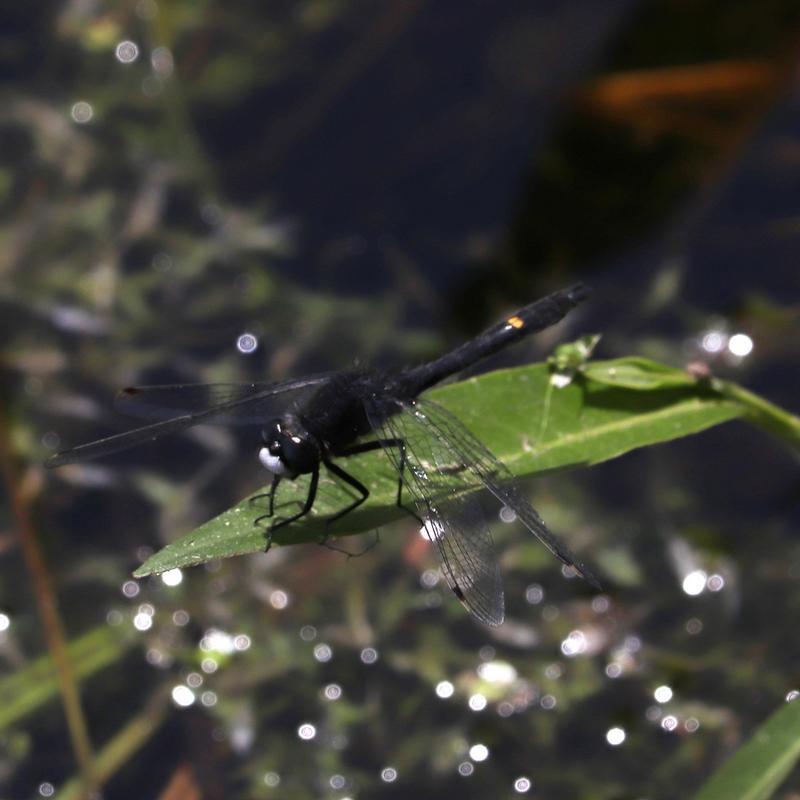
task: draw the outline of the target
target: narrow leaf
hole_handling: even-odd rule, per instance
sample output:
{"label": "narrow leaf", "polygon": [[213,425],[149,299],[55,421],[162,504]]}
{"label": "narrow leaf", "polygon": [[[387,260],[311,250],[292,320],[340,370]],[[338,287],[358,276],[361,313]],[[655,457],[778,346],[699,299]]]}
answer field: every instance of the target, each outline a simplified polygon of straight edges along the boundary
{"label": "narrow leaf", "polygon": [[[651,387],[648,391],[596,381],[583,374],[560,388],[553,388],[550,369],[544,363],[497,371],[435,389],[425,395],[449,409],[519,476],[601,462],[640,447],[685,436],[743,415],[745,410],[735,399],[723,397],[706,383],[685,376],[680,386],[671,368],[643,367],[644,359],[620,359],[610,363],[633,383],[635,373],[649,375],[666,382],[662,388]],[[353,500],[345,487],[327,477],[321,478],[319,496],[310,515],[275,532],[273,544],[318,541],[324,535],[343,536],[377,528],[403,515],[395,504],[397,477],[384,453],[376,452],[347,458],[347,469],[367,486],[371,496],[360,508],[328,527],[324,519]],[[267,542],[265,528],[253,523],[264,511],[265,500],[256,494],[153,555],[133,574],[137,577],[220,558],[263,550]],[[307,482],[304,478],[280,484],[278,516],[287,516],[299,508],[306,496]]]}
{"label": "narrow leaf", "polygon": [[791,771],[800,756],[800,700],[787,704],[774,713],[754,734],[711,778],[696,796],[695,800],[768,800]]}
{"label": "narrow leaf", "polygon": [[[59,688],[54,665],[50,656],[44,655],[16,672],[0,680],[0,732],[24,716],[36,710],[47,702],[58,697]],[[102,625],[69,644],[68,650],[77,680],[86,679],[104,667],[118,660],[134,639],[130,631]]]}

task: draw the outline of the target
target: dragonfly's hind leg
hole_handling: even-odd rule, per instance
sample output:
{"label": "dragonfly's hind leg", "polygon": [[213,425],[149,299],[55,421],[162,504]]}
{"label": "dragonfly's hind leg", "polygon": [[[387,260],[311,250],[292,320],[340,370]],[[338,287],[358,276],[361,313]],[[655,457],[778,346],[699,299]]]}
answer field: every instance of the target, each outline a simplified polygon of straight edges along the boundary
{"label": "dragonfly's hind leg", "polygon": [[335,552],[341,553],[345,555],[349,558],[357,558],[364,555],[375,547],[380,540],[380,533],[378,529],[374,531],[374,537],[372,541],[360,550],[356,552],[350,551],[342,547],[337,546],[328,542],[326,535],[319,543],[319,544]]}
{"label": "dragonfly's hind leg", "polygon": [[[404,480],[404,474],[407,460],[405,439],[399,438],[391,438],[389,439],[381,439],[357,444],[336,453],[340,457],[345,457],[384,448],[395,447],[400,451],[398,485],[396,499],[397,507],[414,517],[423,526],[423,521],[416,512],[402,504],[402,492]],[[366,499],[365,497],[355,505],[358,505]],[[349,510],[355,507],[351,506]]]}
{"label": "dragonfly's hind leg", "polygon": [[[376,542],[371,545],[361,553],[354,554],[344,549],[330,546],[327,542],[330,535],[328,527],[332,523],[348,514],[363,503],[369,496],[370,492],[363,483],[333,462],[326,456],[322,461],[331,473],[356,490],[361,495],[347,506],[326,519],[326,531],[318,543],[343,553],[349,556],[361,555],[373,546]],[[364,452],[364,450],[358,450],[354,452]],[[348,450],[345,454],[352,454]],[[376,449],[370,447],[366,449]]]}

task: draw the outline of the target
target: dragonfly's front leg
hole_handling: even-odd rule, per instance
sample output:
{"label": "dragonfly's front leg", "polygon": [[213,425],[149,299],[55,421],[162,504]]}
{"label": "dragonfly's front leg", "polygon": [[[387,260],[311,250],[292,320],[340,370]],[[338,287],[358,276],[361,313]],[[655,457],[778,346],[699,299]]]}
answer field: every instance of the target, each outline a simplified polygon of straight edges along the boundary
{"label": "dragonfly's front leg", "polygon": [[[311,474],[311,478],[306,499],[300,511],[292,516],[273,522],[267,531],[267,541],[265,547],[265,553],[270,549],[275,531],[297,520],[309,513],[316,499],[319,477],[319,470],[317,466]],[[267,496],[269,501],[268,512],[260,516],[253,523],[258,526],[263,520],[274,517],[274,503],[276,491],[281,479],[279,475],[275,475],[268,493],[254,497],[253,500]]]}

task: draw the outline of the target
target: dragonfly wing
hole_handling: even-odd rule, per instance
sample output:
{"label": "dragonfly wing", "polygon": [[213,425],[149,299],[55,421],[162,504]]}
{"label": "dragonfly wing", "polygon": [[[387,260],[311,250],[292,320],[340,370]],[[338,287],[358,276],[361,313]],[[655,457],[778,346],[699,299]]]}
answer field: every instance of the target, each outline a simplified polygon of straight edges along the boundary
{"label": "dragonfly wing", "polygon": [[[432,434],[425,418],[413,404],[381,400],[379,405],[374,401],[367,401],[367,415],[381,440],[402,440],[405,444],[405,460],[399,448],[390,446],[385,448],[387,454],[401,474],[405,491],[413,498],[420,515],[424,519],[427,536],[435,542],[446,581],[473,617],[486,624],[498,626],[504,620],[504,597],[502,580],[483,503],[486,494],[476,491],[483,487],[464,462],[461,454],[447,440]],[[387,410],[386,403],[394,403],[393,408]]]}
{"label": "dragonfly wing", "polygon": [[531,532],[563,563],[572,568],[596,589],[602,588],[597,579],[571,552],[568,547],[561,542],[549,531],[544,522],[525,496],[513,485],[514,477],[508,467],[490,452],[464,425],[458,418],[435,402],[419,399],[414,404],[418,414],[424,417],[431,428],[437,431],[440,437],[449,441],[453,449],[460,454],[460,458],[501,504],[513,510],[520,521]]}
{"label": "dragonfly wing", "polygon": [[[330,378],[319,377],[260,384],[258,390],[234,394],[233,398],[209,407],[182,413],[176,408],[168,419],[72,448],[53,455],[45,463],[46,467],[51,468],[74,462],[90,460],[124,450],[195,426],[241,416],[245,418],[254,414],[253,408],[263,409],[268,402],[272,403],[279,396],[286,400],[294,396],[290,394],[296,390],[324,384]],[[154,396],[159,394],[156,390],[163,387],[143,387],[142,397],[152,391]],[[253,418],[253,423],[264,421],[264,417]],[[177,387],[169,387],[170,392],[175,392]],[[133,399],[135,390],[129,390]],[[146,405],[143,400],[142,409]]]}
{"label": "dragonfly wing", "polygon": [[331,375],[327,373],[303,378],[269,382],[159,385],[129,387],[121,390],[114,399],[114,406],[117,411],[131,417],[152,420],[166,420],[192,413],[225,407],[240,400],[251,400],[228,411],[220,411],[204,421],[208,423],[236,425],[260,424],[275,415],[276,409],[285,407],[288,393],[294,401],[308,390],[314,390],[330,380]]}

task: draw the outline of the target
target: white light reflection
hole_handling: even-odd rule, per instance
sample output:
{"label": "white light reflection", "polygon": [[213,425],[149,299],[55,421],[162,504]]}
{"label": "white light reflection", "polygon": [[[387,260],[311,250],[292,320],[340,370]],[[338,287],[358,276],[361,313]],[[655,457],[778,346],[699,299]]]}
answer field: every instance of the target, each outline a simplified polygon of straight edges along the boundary
{"label": "white light reflection", "polygon": [[785,697],[785,702],[793,702],[800,698],[800,691],[796,690],[790,690]]}
{"label": "white light reflection", "polygon": [[0,632],[6,631],[10,626],[11,621],[9,616],[4,613],[0,613]]}
{"label": "white light reflection", "polygon": [[90,103],[83,101],[78,101],[72,105],[70,114],[73,121],[79,124],[87,124],[93,117],[94,111]]}
{"label": "white light reflection", "polygon": [[544,598],[544,590],[542,586],[538,584],[531,584],[526,588],[525,595],[526,600],[528,603],[533,605],[541,603]]}
{"label": "white light reflection", "polygon": [[277,787],[280,783],[281,779],[279,774],[275,772],[266,772],[263,778],[263,781],[265,785],[271,788]]}
{"label": "white light reflection", "polygon": [[487,705],[487,698],[483,694],[477,693],[470,696],[468,700],[468,705],[471,710],[477,712],[483,711]]}
{"label": "white light reflection", "polygon": [[171,695],[174,704],[179,707],[190,707],[195,701],[195,693],[188,686],[180,684],[175,686],[172,690]]}
{"label": "white light reflection", "polygon": [[655,700],[659,703],[667,703],[673,698],[673,690],[668,685],[663,685],[656,688],[654,695]]}
{"label": "white light reflection", "polygon": [[458,765],[458,771],[460,775],[464,777],[468,777],[474,773],[474,765],[469,762],[463,762]]}
{"label": "white light reflection", "polygon": [[175,611],[172,615],[172,620],[173,624],[179,627],[182,627],[188,624],[190,618],[189,613],[182,609],[180,609]]}
{"label": "white light reflection", "polygon": [[625,731],[620,727],[612,727],[606,733],[606,741],[613,746],[618,746],[622,744],[626,737]]}
{"label": "white light reflection", "polygon": [[550,680],[558,680],[562,676],[563,672],[563,668],[561,664],[557,663],[549,664],[544,670],[544,676]]}
{"label": "white light reflection", "polygon": [[430,589],[434,588],[439,583],[441,576],[439,571],[434,569],[427,569],[422,574],[420,578],[420,582],[423,588]]}
{"label": "white light reflection", "polygon": [[109,625],[114,626],[121,624],[124,618],[120,611],[116,609],[112,609],[108,611],[106,617],[106,621]]}
{"label": "white light reflection", "polygon": [[306,625],[301,628],[299,635],[302,640],[308,642],[312,641],[317,635],[317,631],[315,627],[310,625]]}
{"label": "white light reflection", "polygon": [[542,697],[540,701],[540,705],[543,709],[548,710],[552,710],[557,704],[557,700],[555,696],[551,694],[547,694]]}
{"label": "white light reflection", "polygon": [[193,672],[187,675],[186,682],[189,687],[193,689],[199,688],[203,682],[203,676],[196,672]]}
{"label": "white light reflection", "polygon": [[507,506],[503,506],[500,510],[499,515],[500,520],[504,523],[509,524],[514,522],[517,518],[516,512],[511,507]]}
{"label": "white light reflection", "polygon": [[216,693],[212,691],[204,691],[201,696],[201,704],[207,707],[211,707],[216,705],[218,699]]}
{"label": "white light reflection", "polygon": [[49,797],[53,796],[55,792],[55,788],[53,784],[49,782],[44,782],[39,785],[38,790],[39,795],[43,797]]}
{"label": "white light reflection", "polygon": [[140,592],[140,588],[139,583],[135,581],[129,580],[122,585],[121,590],[124,596],[130,599],[136,597]]}
{"label": "white light reflection", "polygon": [[714,592],[719,592],[725,587],[725,580],[723,576],[715,573],[708,577],[706,585],[709,591]]}
{"label": "white light reflection", "polygon": [[200,642],[200,649],[204,652],[216,652],[227,655],[231,654],[234,650],[234,645],[233,638],[226,632],[216,629],[208,629]]}
{"label": "white light reflection", "polygon": [[42,445],[48,449],[53,450],[59,447],[60,441],[59,435],[53,431],[47,431],[41,438]]}
{"label": "white light reflection", "polygon": [[313,650],[314,659],[321,663],[326,663],[331,660],[333,653],[332,649],[328,644],[320,643],[315,646]]}
{"label": "white light reflection", "polygon": [[703,624],[701,620],[697,618],[692,618],[687,621],[685,628],[687,632],[691,635],[696,635],[700,633],[703,629]]}
{"label": "white light reflection", "polygon": [[276,610],[283,610],[289,605],[289,596],[284,590],[274,590],[270,596],[270,603]]}
{"label": "white light reflection", "polygon": [[333,790],[340,790],[344,788],[346,784],[346,780],[344,776],[337,774],[332,776],[329,780],[329,784]]}
{"label": "white light reflection", "polygon": [[172,72],[174,68],[174,61],[172,53],[167,47],[162,46],[158,46],[151,52],[151,65],[155,72],[162,77],[168,77]]}
{"label": "white light reflection", "polygon": [[521,794],[526,793],[532,788],[532,783],[529,778],[523,776],[516,778],[513,785],[514,791]]}
{"label": "white light reflection", "polygon": [[495,648],[490,645],[485,645],[480,648],[479,653],[479,658],[484,662],[492,660],[495,656],[496,652]]}
{"label": "white light reflection", "polygon": [[480,678],[488,682],[503,684],[509,684],[516,680],[518,675],[517,671],[514,666],[506,662],[497,660],[498,661],[488,661],[478,666],[477,671]]}
{"label": "white light reflection", "polygon": [[435,541],[443,536],[443,529],[440,523],[434,520],[426,519],[423,525],[419,530],[420,536],[427,541]]}
{"label": "white light reflection", "polygon": [[476,762],[483,762],[489,757],[489,749],[484,745],[479,743],[472,746],[469,750],[469,758]]}
{"label": "white light reflection", "polygon": [[607,664],[605,668],[605,672],[606,676],[612,679],[619,678],[622,674],[623,670],[622,665],[617,662],[612,662]]}
{"label": "white light reflection", "polygon": [[250,354],[256,351],[258,347],[258,339],[254,334],[247,332],[240,334],[237,339],[236,348],[243,354]]}
{"label": "white light reflection", "polygon": [[133,617],[133,624],[136,629],[142,632],[149,630],[153,624],[153,620],[152,615],[140,611]]}
{"label": "white light reflection", "polygon": [[685,576],[682,582],[682,589],[687,595],[696,596],[700,594],[705,588],[707,580],[707,573],[702,570],[694,570]]}
{"label": "white light reflection", "polygon": [[454,685],[449,681],[444,680],[439,682],[435,687],[435,691],[438,697],[442,699],[449,699],[454,693]]}
{"label": "white light reflection", "polygon": [[325,698],[330,701],[335,701],[339,699],[342,695],[342,688],[339,684],[331,683],[324,687],[323,693]]}
{"label": "white light reflection", "polygon": [[183,575],[181,569],[175,568],[161,574],[161,579],[165,585],[172,587],[177,586],[183,581]]}
{"label": "white light reflection", "polygon": [[661,726],[664,730],[669,732],[673,731],[677,728],[678,724],[678,719],[673,715],[666,715],[661,721]]}
{"label": "white light reflection", "polygon": [[303,740],[308,741],[312,740],[316,735],[316,729],[314,725],[310,723],[302,723],[298,728],[297,733],[299,738]]}
{"label": "white light reflection", "polygon": [[633,653],[637,652],[641,649],[642,645],[642,641],[638,636],[634,635],[630,635],[625,637],[623,645],[625,650],[629,653]]}
{"label": "white light reflection", "polygon": [[732,355],[742,358],[746,357],[752,352],[754,344],[752,339],[747,335],[743,333],[739,333],[731,336],[728,342],[728,349]]}
{"label": "white light reflection", "polygon": [[661,707],[657,705],[651,705],[646,709],[645,714],[646,719],[651,722],[656,722],[662,718],[663,711]]}
{"label": "white light reflection", "polygon": [[397,770],[393,767],[385,767],[381,772],[381,778],[384,782],[391,783],[397,780],[398,774]]}
{"label": "white light reflection", "polygon": [[561,643],[561,650],[564,655],[568,657],[573,657],[585,652],[587,645],[585,634],[580,630],[573,630],[568,635]]}
{"label": "white light reflection", "polygon": [[499,716],[503,718],[507,718],[513,715],[515,709],[512,703],[508,701],[501,701],[497,708],[497,712]]}
{"label": "white light reflection", "polygon": [[139,48],[133,41],[125,40],[118,43],[115,50],[116,59],[124,64],[129,64],[135,62],[139,55]]}
{"label": "white light reflection", "polygon": [[371,647],[367,647],[361,650],[360,656],[360,660],[366,665],[371,665],[375,663],[378,659],[378,654],[377,650]]}
{"label": "white light reflection", "polygon": [[233,643],[235,650],[240,651],[245,651],[249,649],[252,643],[250,637],[245,634],[239,634],[234,637]]}
{"label": "white light reflection", "polygon": [[726,335],[720,331],[713,330],[707,332],[702,336],[701,343],[702,348],[707,352],[712,353],[718,353],[724,349],[726,345]]}

